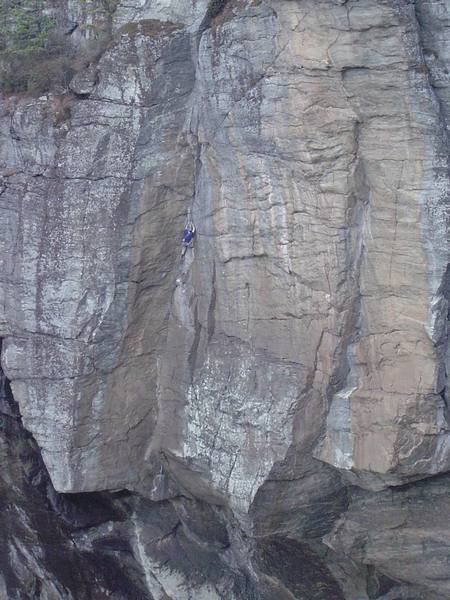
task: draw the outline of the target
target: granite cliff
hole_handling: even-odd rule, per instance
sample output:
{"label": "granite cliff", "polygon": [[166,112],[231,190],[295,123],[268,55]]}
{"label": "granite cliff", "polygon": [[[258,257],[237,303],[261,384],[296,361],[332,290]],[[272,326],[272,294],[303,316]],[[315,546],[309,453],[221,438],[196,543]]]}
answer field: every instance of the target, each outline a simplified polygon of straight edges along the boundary
{"label": "granite cliff", "polygon": [[[39,95],[3,95],[0,107],[0,199],[1,475],[0,596],[10,599],[287,600],[447,600],[450,596],[450,420],[448,412],[448,308],[450,288],[448,245],[450,82],[450,4],[445,0],[227,0],[121,0],[110,14],[110,38],[97,58],[79,67],[66,88]],[[95,25],[88,2],[59,0],[46,8],[75,50],[83,51]],[[180,237],[188,213],[198,227],[195,245],[180,259]]]}

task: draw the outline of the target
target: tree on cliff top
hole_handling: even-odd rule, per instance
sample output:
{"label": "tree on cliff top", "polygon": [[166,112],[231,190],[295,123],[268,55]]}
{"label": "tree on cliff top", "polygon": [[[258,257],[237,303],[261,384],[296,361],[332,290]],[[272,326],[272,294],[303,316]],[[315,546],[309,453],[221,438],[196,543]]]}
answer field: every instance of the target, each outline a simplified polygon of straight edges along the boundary
{"label": "tree on cliff top", "polygon": [[56,83],[64,83],[69,74],[61,40],[55,34],[55,21],[45,13],[45,6],[43,0],[2,0],[0,7],[0,90],[6,93],[29,91],[46,91]]}
{"label": "tree on cliff top", "polygon": [[[43,92],[66,89],[76,67],[74,63],[75,49],[69,37],[58,30],[56,22],[49,14],[48,8],[52,4],[46,0],[0,0],[0,92],[6,93],[27,92]],[[93,24],[80,24],[81,29],[92,29],[94,33],[89,41],[82,49],[79,62],[86,62],[95,57],[100,52],[96,47],[100,41],[103,48],[110,36],[110,22],[118,0],[79,0],[85,5],[84,14]]]}
{"label": "tree on cliff top", "polygon": [[11,52],[23,54],[32,54],[45,50],[49,32],[55,26],[55,22],[43,12],[42,0],[4,0],[0,6],[0,47],[3,52]]}

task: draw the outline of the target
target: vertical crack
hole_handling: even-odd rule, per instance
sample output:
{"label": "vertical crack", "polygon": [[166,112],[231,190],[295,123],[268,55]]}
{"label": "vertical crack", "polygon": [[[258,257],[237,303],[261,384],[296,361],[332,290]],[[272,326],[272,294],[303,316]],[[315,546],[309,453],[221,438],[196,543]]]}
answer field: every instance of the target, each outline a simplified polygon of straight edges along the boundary
{"label": "vertical crack", "polygon": [[208,327],[207,325],[208,331],[208,343],[213,336],[215,329],[215,318],[216,296],[216,265],[215,261],[213,265],[212,288],[210,302],[208,309],[208,321],[207,319]]}

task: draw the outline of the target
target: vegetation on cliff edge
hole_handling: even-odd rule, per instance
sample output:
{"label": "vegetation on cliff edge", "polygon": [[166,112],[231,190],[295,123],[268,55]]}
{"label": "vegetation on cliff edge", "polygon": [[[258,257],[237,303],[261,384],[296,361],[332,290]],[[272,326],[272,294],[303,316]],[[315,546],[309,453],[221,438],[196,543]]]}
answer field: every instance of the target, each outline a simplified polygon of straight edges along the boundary
{"label": "vegetation on cliff edge", "polygon": [[44,0],[1,0],[0,5],[0,92],[7,94],[21,92],[38,93],[67,88],[68,84],[74,73],[81,64],[95,60],[98,56],[98,47],[110,34],[109,28],[111,16],[117,5],[117,0],[79,0],[84,7],[85,22],[75,25],[85,32],[85,42],[79,53],[68,35],[61,31],[52,15],[51,4]]}

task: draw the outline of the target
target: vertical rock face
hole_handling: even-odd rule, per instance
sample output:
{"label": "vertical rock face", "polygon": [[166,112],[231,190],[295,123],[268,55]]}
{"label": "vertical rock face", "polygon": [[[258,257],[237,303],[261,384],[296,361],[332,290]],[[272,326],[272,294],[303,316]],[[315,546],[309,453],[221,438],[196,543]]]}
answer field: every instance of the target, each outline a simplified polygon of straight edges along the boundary
{"label": "vertical rock face", "polygon": [[[12,291],[7,295],[4,362],[27,426],[32,429],[57,488],[64,491],[117,487],[134,481],[144,445],[147,443],[156,419],[156,404],[151,398],[157,388],[155,369],[151,366],[168,308],[165,302],[158,301],[159,316],[154,321],[142,314],[147,310],[145,297],[152,287],[167,289],[165,263],[174,262],[175,248],[170,249],[167,230],[150,258],[148,246],[170,217],[163,214],[169,205],[164,198],[166,186],[180,186],[180,197],[169,208],[177,211],[176,205],[189,193],[190,175],[183,165],[188,159],[179,153],[176,138],[185,117],[183,96],[188,94],[193,84],[189,40],[178,26],[148,21],[142,31],[134,25],[118,36],[111,54],[106,54],[98,67],[99,81],[88,99],[72,100],[70,127],[67,121],[53,128],[54,117],[45,98],[17,108],[10,124],[10,117],[4,119],[4,127],[17,128],[17,140],[11,138],[12,148],[5,147],[8,161],[18,155],[24,163],[10,167],[5,202],[12,193],[18,200],[8,230],[11,241],[5,250],[5,258],[20,257],[20,263],[10,267],[9,279]],[[26,156],[34,150],[35,135],[39,139],[37,151],[45,156],[32,157],[34,178],[28,183],[20,169],[27,169]],[[155,173],[158,198],[147,192],[149,173]],[[180,182],[167,179],[171,162],[174,169],[181,167]],[[148,123],[159,121],[167,138],[158,137]],[[150,225],[150,215],[155,204],[167,206]],[[167,61],[176,63],[171,81],[165,80]],[[182,209],[172,225],[174,236],[182,225]],[[167,167],[166,179],[159,172],[161,163]],[[144,332],[139,322],[146,323]]]}
{"label": "vertical rock face", "polygon": [[[115,588],[116,598],[259,598],[448,598],[445,534],[430,525],[450,507],[445,489],[450,463],[450,431],[448,417],[448,161],[450,9],[444,0],[225,2],[221,4],[181,1],[119,3],[112,17],[110,42],[99,60],[76,74],[65,97],[4,98],[1,110],[1,310],[2,363],[26,428],[34,436],[56,492],[72,494],[129,490],[127,500],[107,495],[112,517],[86,526],[76,538],[80,551],[96,557],[113,556],[131,587]],[[55,8],[62,29],[85,14],[81,3]],[[197,224],[196,242],[181,259],[180,236],[188,217]],[[78,25],[72,32],[76,46],[84,43]],[[49,576],[70,590],[55,568]],[[5,590],[17,589],[4,577]],[[427,565],[418,575],[419,559]]]}

